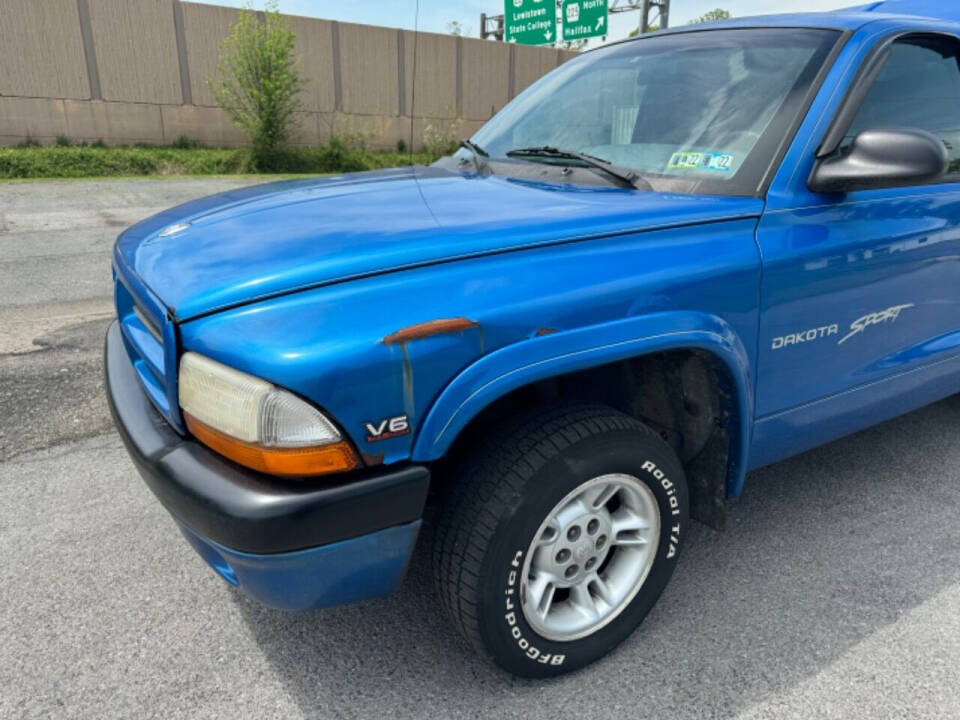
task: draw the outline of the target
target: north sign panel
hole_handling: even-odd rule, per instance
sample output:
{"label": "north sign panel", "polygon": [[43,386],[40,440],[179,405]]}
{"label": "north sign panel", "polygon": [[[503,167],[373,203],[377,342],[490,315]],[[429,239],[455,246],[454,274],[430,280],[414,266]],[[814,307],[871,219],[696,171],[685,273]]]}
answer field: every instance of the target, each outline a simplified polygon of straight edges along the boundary
{"label": "north sign panel", "polygon": [[563,41],[571,41],[607,35],[608,29],[608,11],[607,0],[563,0],[561,12],[563,30],[562,31]]}

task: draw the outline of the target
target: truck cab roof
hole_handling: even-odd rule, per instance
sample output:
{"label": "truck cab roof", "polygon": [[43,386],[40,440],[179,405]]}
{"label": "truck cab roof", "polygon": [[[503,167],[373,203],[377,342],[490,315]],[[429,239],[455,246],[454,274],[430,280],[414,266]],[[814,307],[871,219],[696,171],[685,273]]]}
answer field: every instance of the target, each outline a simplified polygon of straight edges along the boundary
{"label": "truck cab roof", "polygon": [[745,17],[705,24],[673,28],[664,32],[691,32],[707,28],[786,27],[816,27],[855,31],[866,25],[882,20],[907,19],[937,20],[948,25],[960,25],[960,6],[947,6],[940,0],[882,0],[877,2],[826,12],[774,14]]}

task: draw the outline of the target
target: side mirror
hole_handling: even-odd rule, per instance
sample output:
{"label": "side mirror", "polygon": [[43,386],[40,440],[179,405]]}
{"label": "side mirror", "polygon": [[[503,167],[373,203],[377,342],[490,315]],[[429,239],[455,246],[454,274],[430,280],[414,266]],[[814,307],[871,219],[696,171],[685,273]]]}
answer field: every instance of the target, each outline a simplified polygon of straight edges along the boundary
{"label": "side mirror", "polygon": [[821,193],[844,193],[859,190],[876,189],[923,183],[943,177],[948,171],[949,157],[946,147],[940,139],[926,131],[910,128],[867,129],[855,137],[851,146],[843,152],[838,151],[818,161],[808,182],[810,190]]}

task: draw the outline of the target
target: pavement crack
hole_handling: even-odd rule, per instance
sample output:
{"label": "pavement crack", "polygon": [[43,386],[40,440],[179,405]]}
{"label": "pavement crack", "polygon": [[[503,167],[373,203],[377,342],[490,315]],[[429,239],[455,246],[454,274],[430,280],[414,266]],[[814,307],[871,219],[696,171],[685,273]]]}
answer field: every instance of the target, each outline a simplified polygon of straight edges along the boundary
{"label": "pavement crack", "polygon": [[[76,453],[76,444],[102,437],[103,442],[89,445],[87,449],[96,451],[116,447],[119,437],[113,429],[105,433],[99,428],[89,434],[73,436],[66,440],[59,440],[50,444],[30,447],[18,452],[0,457],[0,462],[24,466],[43,463],[67,457]],[[59,448],[63,450],[51,451]]]}

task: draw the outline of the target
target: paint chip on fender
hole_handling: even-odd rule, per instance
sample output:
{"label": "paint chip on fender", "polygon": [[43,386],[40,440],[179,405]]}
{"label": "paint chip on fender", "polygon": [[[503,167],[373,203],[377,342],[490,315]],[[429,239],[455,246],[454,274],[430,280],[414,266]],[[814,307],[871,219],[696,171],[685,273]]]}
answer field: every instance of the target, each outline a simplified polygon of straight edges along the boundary
{"label": "paint chip on fender", "polygon": [[436,335],[460,332],[481,326],[478,322],[461,317],[459,318],[439,319],[409,326],[386,336],[382,342],[387,345],[404,343],[413,340],[422,339]]}

